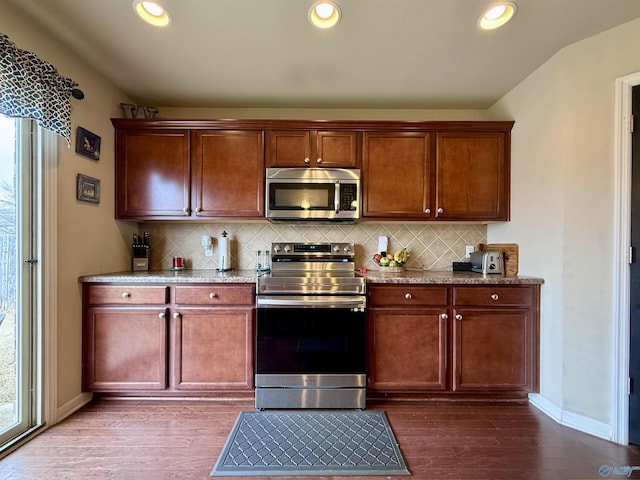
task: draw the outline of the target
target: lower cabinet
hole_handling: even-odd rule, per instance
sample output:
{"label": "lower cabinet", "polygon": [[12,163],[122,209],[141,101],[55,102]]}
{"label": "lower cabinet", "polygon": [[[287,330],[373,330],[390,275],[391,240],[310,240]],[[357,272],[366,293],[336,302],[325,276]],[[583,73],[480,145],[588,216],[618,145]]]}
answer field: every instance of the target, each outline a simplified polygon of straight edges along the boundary
{"label": "lower cabinet", "polygon": [[369,341],[368,386],[371,391],[381,393],[460,392],[474,393],[538,392],[538,353],[539,285],[455,286],[385,285],[380,284],[369,287],[368,329]]}
{"label": "lower cabinet", "polygon": [[84,320],[85,349],[83,370],[84,390],[162,390],[167,388],[167,324],[168,318],[166,309],[162,307],[152,308],[142,308],[110,306],[112,307],[89,307]]}
{"label": "lower cabinet", "polygon": [[[119,392],[134,391],[228,391],[251,390],[253,386],[253,350],[252,345],[255,285],[210,285],[140,286],[84,284],[83,355],[83,386],[85,391]],[[138,300],[144,305],[135,305]]]}

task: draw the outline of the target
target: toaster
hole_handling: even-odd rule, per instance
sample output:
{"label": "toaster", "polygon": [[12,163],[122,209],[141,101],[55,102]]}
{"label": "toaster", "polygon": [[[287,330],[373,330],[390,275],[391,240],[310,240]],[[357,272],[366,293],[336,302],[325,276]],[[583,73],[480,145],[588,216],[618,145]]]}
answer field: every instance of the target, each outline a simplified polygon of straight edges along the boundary
{"label": "toaster", "polygon": [[500,274],[504,273],[504,265],[502,252],[492,251],[478,251],[471,253],[471,271],[474,272],[486,274],[494,274],[492,273]]}

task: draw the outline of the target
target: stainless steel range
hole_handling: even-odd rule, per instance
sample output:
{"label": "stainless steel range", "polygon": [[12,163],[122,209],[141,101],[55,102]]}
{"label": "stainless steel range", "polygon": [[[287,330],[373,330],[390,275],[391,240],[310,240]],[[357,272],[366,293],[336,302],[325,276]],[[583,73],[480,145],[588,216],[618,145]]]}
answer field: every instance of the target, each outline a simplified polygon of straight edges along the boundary
{"label": "stainless steel range", "polygon": [[259,277],[257,284],[256,373],[256,409],[295,408],[347,408],[364,409],[366,402],[366,376],[365,279],[354,271],[354,243],[273,243],[271,247],[271,273]]}

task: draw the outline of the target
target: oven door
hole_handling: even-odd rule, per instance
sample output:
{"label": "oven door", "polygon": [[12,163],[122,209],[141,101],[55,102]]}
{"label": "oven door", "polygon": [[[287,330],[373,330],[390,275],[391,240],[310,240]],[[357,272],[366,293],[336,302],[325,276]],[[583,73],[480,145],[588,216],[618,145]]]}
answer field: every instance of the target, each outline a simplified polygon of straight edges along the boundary
{"label": "oven door", "polygon": [[256,338],[256,371],[257,375],[364,374],[366,370],[366,351],[365,310],[362,301],[357,297],[334,298],[331,302],[331,306],[325,306],[327,302],[311,297],[283,297],[275,299],[258,299]]}

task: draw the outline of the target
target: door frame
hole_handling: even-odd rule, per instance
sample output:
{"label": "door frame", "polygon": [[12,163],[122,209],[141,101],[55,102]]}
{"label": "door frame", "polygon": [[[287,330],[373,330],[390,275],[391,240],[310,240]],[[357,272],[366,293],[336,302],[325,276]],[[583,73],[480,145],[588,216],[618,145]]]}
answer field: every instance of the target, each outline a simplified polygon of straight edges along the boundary
{"label": "door frame", "polygon": [[632,106],[632,88],[640,84],[640,72],[615,79],[614,131],[614,156],[613,252],[612,291],[612,367],[611,440],[627,446],[629,433],[629,370],[630,348],[630,278],[631,216],[631,188],[632,144],[630,132],[630,126]]}

